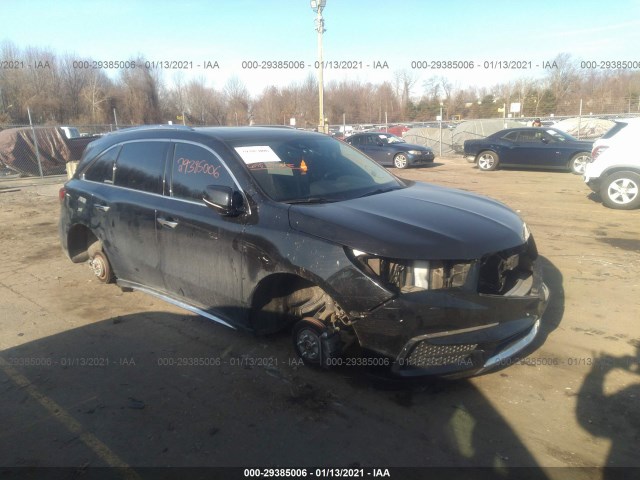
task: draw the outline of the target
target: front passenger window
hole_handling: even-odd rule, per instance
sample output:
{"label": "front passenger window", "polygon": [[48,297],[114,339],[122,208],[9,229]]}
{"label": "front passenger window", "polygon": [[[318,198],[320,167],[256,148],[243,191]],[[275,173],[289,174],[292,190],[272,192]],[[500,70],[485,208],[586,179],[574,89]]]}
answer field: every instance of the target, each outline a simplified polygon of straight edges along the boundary
{"label": "front passenger window", "polygon": [[209,151],[197,145],[182,143],[176,143],[172,167],[172,185],[171,192],[173,197],[202,202],[205,188],[210,185],[220,185],[236,188],[232,178],[227,170],[218,157]]}

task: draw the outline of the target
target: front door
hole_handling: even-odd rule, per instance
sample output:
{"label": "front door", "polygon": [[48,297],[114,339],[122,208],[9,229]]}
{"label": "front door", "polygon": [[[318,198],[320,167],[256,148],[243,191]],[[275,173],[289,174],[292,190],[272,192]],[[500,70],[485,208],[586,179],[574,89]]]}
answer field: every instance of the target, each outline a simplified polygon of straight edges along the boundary
{"label": "front door", "polygon": [[536,129],[523,130],[519,132],[517,142],[514,146],[510,163],[514,165],[521,165],[526,167],[545,168],[553,167],[556,163],[555,159],[558,154],[553,144],[548,143],[548,136],[542,128]]}
{"label": "front door", "polygon": [[221,158],[212,151],[199,145],[177,141],[168,171],[171,185],[170,196],[164,199],[156,217],[161,268],[163,273],[165,288],[169,293],[207,310],[214,311],[234,323],[240,322],[241,310],[243,261],[241,253],[244,224],[244,216],[228,217],[222,216],[205,205],[202,199],[205,187],[209,185],[223,185],[238,189]]}

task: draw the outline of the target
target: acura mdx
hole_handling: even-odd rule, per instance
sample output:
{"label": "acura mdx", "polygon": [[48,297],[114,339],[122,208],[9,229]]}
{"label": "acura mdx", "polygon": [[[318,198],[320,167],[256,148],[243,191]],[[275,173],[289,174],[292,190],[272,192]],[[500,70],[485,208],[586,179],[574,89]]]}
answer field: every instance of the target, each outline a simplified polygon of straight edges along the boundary
{"label": "acura mdx", "polygon": [[398,178],[354,148],[327,135],[290,129],[262,127],[193,128],[180,126],[158,126],[127,129],[106,135],[88,146],[73,178],[61,190],[60,238],[63,248],[73,263],[88,262],[99,280],[151,294],[230,327],[267,333],[290,327],[295,351],[308,365],[334,365],[346,346],[356,342],[363,358],[385,359],[396,375],[470,375],[495,367],[530,344],[536,335],[550,294],[542,279],[534,237],[520,217],[501,203],[472,193]]}

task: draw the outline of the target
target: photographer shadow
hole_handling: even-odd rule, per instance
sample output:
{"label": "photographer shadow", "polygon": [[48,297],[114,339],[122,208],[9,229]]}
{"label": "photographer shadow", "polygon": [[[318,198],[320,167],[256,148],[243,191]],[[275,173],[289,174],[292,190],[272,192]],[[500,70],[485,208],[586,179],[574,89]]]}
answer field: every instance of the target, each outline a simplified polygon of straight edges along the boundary
{"label": "photographer shadow", "polygon": [[[606,355],[595,357],[592,369],[586,377],[577,398],[576,414],[579,423],[583,428],[596,437],[606,438],[611,441],[611,447],[604,468],[603,478],[608,479],[625,477],[625,471],[619,468],[640,467],[640,460],[637,449],[640,442],[640,409],[638,409],[638,400],[640,396],[640,344],[636,348],[636,356],[623,356],[617,357]],[[609,394],[606,383],[608,374],[618,369],[635,375],[638,381],[626,385],[621,389]]]}

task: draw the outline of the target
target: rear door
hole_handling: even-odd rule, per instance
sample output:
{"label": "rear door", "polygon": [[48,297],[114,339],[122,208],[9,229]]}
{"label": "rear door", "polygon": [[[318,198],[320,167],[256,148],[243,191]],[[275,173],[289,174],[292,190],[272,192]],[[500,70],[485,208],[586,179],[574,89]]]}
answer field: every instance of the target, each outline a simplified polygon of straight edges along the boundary
{"label": "rear door", "polygon": [[237,324],[242,295],[242,277],[243,261],[241,253],[244,216],[228,217],[222,216],[205,205],[202,199],[205,187],[209,185],[224,185],[239,190],[221,157],[212,150],[199,144],[176,141],[167,172],[170,185],[170,194],[157,214],[158,240],[160,255],[160,269],[163,273],[165,287],[167,291],[191,304],[216,312]]}
{"label": "rear door", "polygon": [[147,140],[123,143],[114,167],[114,186],[109,189],[106,195],[101,201],[97,199],[93,207],[97,211],[96,215],[103,215],[108,222],[109,236],[104,247],[116,273],[120,278],[156,289],[162,289],[163,281],[159,265],[159,255],[156,240],[156,210],[158,203],[162,200],[164,167],[170,142],[166,140]]}

